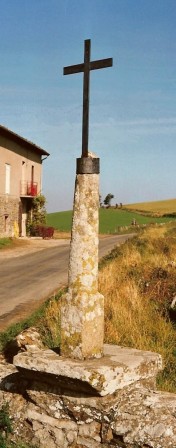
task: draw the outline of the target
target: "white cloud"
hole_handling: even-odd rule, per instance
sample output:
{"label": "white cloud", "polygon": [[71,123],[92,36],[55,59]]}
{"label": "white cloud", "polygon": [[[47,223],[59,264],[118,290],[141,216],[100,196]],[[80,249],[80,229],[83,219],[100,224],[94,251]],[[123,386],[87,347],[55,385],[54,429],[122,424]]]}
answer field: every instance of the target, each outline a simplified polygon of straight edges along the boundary
{"label": "white cloud", "polygon": [[105,129],[113,131],[118,135],[118,133],[122,136],[124,132],[124,139],[127,134],[134,135],[150,135],[159,134],[164,135],[162,134],[168,135],[176,133],[176,117],[162,118],[148,118],[141,119],[141,118],[133,120],[115,120],[114,118],[110,118],[104,121],[95,123],[95,122],[90,126],[96,130]]}

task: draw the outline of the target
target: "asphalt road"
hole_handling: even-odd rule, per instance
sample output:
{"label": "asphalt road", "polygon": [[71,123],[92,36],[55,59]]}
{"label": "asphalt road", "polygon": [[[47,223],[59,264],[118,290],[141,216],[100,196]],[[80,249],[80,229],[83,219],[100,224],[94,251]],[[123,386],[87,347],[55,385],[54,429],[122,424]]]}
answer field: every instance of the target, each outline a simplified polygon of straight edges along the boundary
{"label": "asphalt road", "polygon": [[[68,272],[69,248],[69,241],[65,240],[65,243],[60,246],[45,249],[14,258],[10,258],[1,260],[0,273],[0,330],[2,330],[11,323],[27,316],[45,299],[58,291],[58,289],[66,285]],[[120,236],[110,236],[100,239],[99,254],[100,258],[109,252],[116,245],[122,243],[132,235],[122,235]]]}

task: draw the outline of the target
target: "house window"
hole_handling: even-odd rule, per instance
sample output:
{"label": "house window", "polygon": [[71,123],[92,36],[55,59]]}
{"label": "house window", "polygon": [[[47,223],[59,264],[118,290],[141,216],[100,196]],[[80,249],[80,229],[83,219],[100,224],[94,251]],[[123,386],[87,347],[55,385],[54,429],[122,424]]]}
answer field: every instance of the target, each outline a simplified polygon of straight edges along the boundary
{"label": "house window", "polygon": [[10,194],[10,179],[11,169],[11,165],[7,164],[5,164],[5,194]]}

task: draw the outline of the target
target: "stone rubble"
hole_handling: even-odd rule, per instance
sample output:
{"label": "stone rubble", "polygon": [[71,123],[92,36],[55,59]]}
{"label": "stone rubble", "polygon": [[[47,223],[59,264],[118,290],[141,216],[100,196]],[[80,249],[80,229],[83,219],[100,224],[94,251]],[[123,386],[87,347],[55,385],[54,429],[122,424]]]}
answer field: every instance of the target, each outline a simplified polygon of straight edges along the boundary
{"label": "stone rubble", "polygon": [[17,347],[22,351],[26,351],[26,350],[34,348],[34,349],[39,348],[37,349],[42,349],[44,348],[44,344],[42,343],[41,338],[39,333],[35,327],[30,327],[20,333],[16,338]]}

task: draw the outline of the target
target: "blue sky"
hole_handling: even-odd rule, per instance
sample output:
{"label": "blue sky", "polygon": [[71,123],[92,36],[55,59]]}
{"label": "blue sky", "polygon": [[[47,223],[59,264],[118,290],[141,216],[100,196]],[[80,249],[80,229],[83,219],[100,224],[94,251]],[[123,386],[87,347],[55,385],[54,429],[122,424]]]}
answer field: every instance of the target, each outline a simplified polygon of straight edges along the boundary
{"label": "blue sky", "polygon": [[0,30],[0,51],[1,59],[0,82],[0,123],[46,149],[51,155],[43,164],[43,191],[47,199],[47,211],[66,210],[72,208],[74,188],[76,159],[81,156],[82,94],[83,74],[63,76],[63,67],[83,62],[84,40],[91,39],[91,60],[113,57],[113,67],[91,72],[90,83],[90,116],[89,149],[101,158],[100,188],[102,199],[109,193],[115,194],[114,202],[130,203],[142,201],[172,198],[176,197],[176,62],[176,0],[0,0],[1,25]]}

